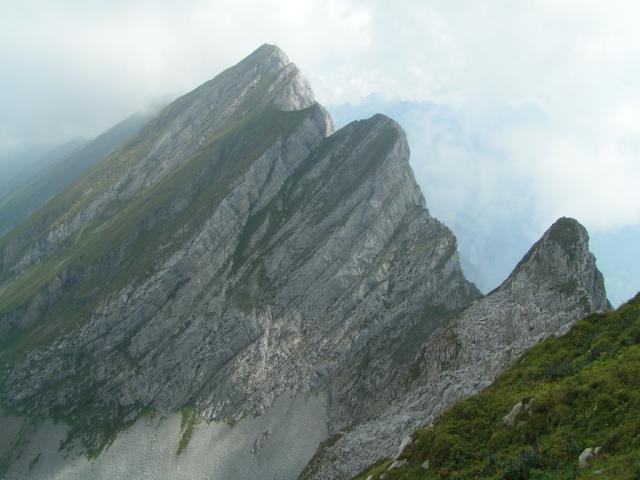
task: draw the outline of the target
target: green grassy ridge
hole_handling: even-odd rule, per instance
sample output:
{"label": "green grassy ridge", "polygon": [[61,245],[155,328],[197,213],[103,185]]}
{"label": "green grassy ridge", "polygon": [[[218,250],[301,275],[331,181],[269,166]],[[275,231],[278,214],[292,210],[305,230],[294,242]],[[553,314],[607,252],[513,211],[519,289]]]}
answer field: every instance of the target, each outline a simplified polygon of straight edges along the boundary
{"label": "green grassy ridge", "polygon": [[[443,413],[432,426],[419,429],[412,435],[413,443],[404,450],[400,458],[409,461],[402,468],[387,471],[392,459],[384,459],[362,472],[356,479],[377,478],[384,473],[387,479],[597,479],[640,479],[640,294],[616,311],[590,315],[579,321],[566,335],[550,338],[531,348],[510,368],[503,372],[489,388],[456,404]],[[512,427],[502,421],[518,401],[531,400],[531,414],[522,413]],[[602,453],[584,468],[578,468],[578,456],[586,447],[602,447]],[[422,469],[421,464],[429,460],[429,470]]]}
{"label": "green grassy ridge", "polygon": [[[246,172],[254,161],[276,142],[279,137],[289,135],[311,111],[314,107],[299,111],[284,112],[268,106],[259,113],[245,117],[220,133],[189,160],[181,163],[154,185],[126,204],[114,207],[118,213],[111,218],[99,218],[87,225],[78,237],[69,239],[56,254],[31,267],[9,285],[0,297],[0,313],[10,312],[24,305],[56,277],[70,271],[87,273],[82,281],[83,289],[65,293],[65,304],[74,305],[75,309],[64,309],[64,315],[60,315],[60,309],[53,306],[44,315],[41,325],[24,332],[19,332],[4,341],[3,356],[30,348],[50,339],[52,334],[59,334],[62,327],[74,325],[90,307],[133,281],[142,279],[151,272],[160,255],[167,255],[183,236],[193,234],[229,192],[234,180]],[[181,197],[187,205],[176,214],[170,213],[173,202]],[[146,227],[147,219],[160,215],[161,221]]]}
{"label": "green grassy ridge", "polygon": [[112,151],[125,142],[139,130],[148,119],[149,115],[137,114],[126,119],[105,132],[77,150],[68,154],[51,164],[43,171],[32,177],[18,189],[0,202],[0,230],[5,230],[17,224],[42,205],[51,197],[60,192]]}

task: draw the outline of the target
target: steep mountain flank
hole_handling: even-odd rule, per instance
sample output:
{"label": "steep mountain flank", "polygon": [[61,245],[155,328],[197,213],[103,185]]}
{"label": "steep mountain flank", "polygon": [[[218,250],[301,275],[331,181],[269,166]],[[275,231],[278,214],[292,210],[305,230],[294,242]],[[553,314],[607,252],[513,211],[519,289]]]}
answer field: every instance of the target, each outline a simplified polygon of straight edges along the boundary
{"label": "steep mountain flank", "polygon": [[0,201],[0,235],[6,233],[13,227],[26,219],[28,215],[40,207],[50,198],[70,184],[104,157],[115,149],[135,133],[151,118],[150,114],[136,114],[126,119],[86,144],[59,157],[45,169],[26,180],[22,186]]}
{"label": "steep mountain flank", "polygon": [[[69,426],[63,445],[96,455],[114,440],[116,434],[145,414],[184,411],[186,432],[193,432],[196,419],[223,420],[231,424],[255,414],[266,414],[279,399],[312,395],[328,399],[317,418],[325,418],[331,432],[382,411],[384,405],[374,401],[377,393],[408,369],[423,342],[452,316],[481,295],[461,274],[454,234],[429,214],[408,162],[410,148],[399,125],[380,114],[335,131],[328,113],[316,103],[306,81],[278,48],[265,45],[235,66],[168,106],[128,141],[0,241],[0,332],[4,341],[0,355],[0,394],[7,411],[29,417],[61,419]],[[270,434],[261,432],[255,446],[269,445]],[[270,461],[288,453],[271,446]],[[189,434],[185,433],[178,452],[188,451]],[[22,448],[17,444],[10,455],[18,456]],[[307,402],[297,411],[308,411]]]}
{"label": "steep mountain flank", "polygon": [[391,459],[369,469],[358,477],[377,479],[384,473],[387,479],[404,478],[437,479],[447,477],[466,479],[493,478],[517,479],[522,478],[585,478],[632,479],[640,475],[640,345],[640,294],[616,311],[590,315],[576,323],[566,335],[546,340],[527,351],[487,389],[478,394],[455,404],[431,425],[418,429],[412,436],[412,441],[399,455],[400,468],[389,470]]}
{"label": "steep mountain flank", "polygon": [[429,337],[405,375],[386,389],[396,393],[391,405],[381,416],[338,434],[322,448],[303,474],[304,478],[349,478],[380,458],[392,456],[405,436],[419,426],[429,423],[444,409],[460,399],[487,387],[501,370],[514,362],[524,350],[546,337],[564,333],[578,319],[589,313],[608,308],[603,279],[588,248],[587,231],[574,219],[562,218],[555,223],[529,251],[502,285],[486,296],[476,301],[448,324]]}
{"label": "steep mountain flank", "polygon": [[76,138],[67,141],[50,150],[38,145],[26,146],[17,152],[0,154],[0,162],[2,162],[2,177],[0,177],[0,204],[23,187],[41,171],[68,157],[83,148],[89,142],[81,138]]}

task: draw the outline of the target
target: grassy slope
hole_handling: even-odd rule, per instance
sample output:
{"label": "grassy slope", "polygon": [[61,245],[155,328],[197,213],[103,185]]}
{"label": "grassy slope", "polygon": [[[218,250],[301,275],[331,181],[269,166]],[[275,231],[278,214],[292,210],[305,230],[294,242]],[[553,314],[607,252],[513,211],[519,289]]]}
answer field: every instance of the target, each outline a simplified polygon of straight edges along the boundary
{"label": "grassy slope", "polygon": [[[591,315],[580,321],[564,336],[546,340],[527,351],[515,365],[504,372],[488,389],[456,404],[445,412],[432,426],[416,430],[413,443],[405,449],[401,457],[409,461],[404,467],[386,472],[386,479],[570,479],[575,478],[640,479],[640,294],[616,311]],[[522,413],[514,426],[508,426],[502,420],[517,402],[531,398],[531,414]],[[602,446],[602,453],[585,468],[578,468],[578,456],[586,447]],[[386,458],[356,477],[364,480],[370,475],[377,479],[392,462]],[[419,465],[429,460],[429,469],[425,471]]]}
{"label": "grassy slope", "polygon": [[144,122],[148,121],[148,116],[142,115],[134,115],[115,126],[81,148],[59,159],[42,171],[32,177],[21,187],[0,202],[0,233],[5,232],[25,219],[32,212],[45,203],[47,199],[59,192],[117,147],[141,128]]}

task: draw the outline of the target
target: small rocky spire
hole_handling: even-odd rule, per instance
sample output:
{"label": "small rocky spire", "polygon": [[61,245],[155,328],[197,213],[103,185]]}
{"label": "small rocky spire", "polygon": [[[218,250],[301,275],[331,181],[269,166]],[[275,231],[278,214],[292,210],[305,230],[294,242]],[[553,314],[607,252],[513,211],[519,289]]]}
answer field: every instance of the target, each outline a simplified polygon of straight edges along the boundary
{"label": "small rocky spire", "polygon": [[574,218],[562,217],[555,222],[531,248],[516,267],[505,283],[514,283],[522,280],[523,276],[527,277],[529,282],[549,286],[562,294],[574,293],[578,288],[586,293],[591,312],[608,308],[609,303],[607,299],[603,276],[597,268],[594,255],[589,251],[589,236],[587,230]]}

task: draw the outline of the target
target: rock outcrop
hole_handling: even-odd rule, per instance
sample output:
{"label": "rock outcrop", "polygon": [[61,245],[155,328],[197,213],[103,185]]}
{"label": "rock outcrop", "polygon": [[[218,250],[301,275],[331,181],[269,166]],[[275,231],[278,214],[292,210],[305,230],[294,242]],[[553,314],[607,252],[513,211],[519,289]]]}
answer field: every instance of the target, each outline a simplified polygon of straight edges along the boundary
{"label": "rock outcrop", "polygon": [[501,370],[512,363],[529,347],[548,336],[565,333],[574,321],[589,313],[608,308],[603,279],[588,248],[588,233],[576,220],[563,218],[552,225],[528,252],[501,286],[481,299],[476,301],[448,324],[432,334],[422,346],[419,354],[402,379],[396,383],[399,393],[384,413],[347,431],[339,432],[329,446],[321,449],[303,474],[303,478],[350,478],[380,458],[393,456],[402,439],[418,427],[429,423],[442,411],[456,401],[488,386]]}
{"label": "rock outcrop", "polygon": [[580,468],[586,468],[589,463],[593,459],[600,454],[601,447],[597,447],[593,448],[589,447],[582,451],[578,458],[578,463]]}

